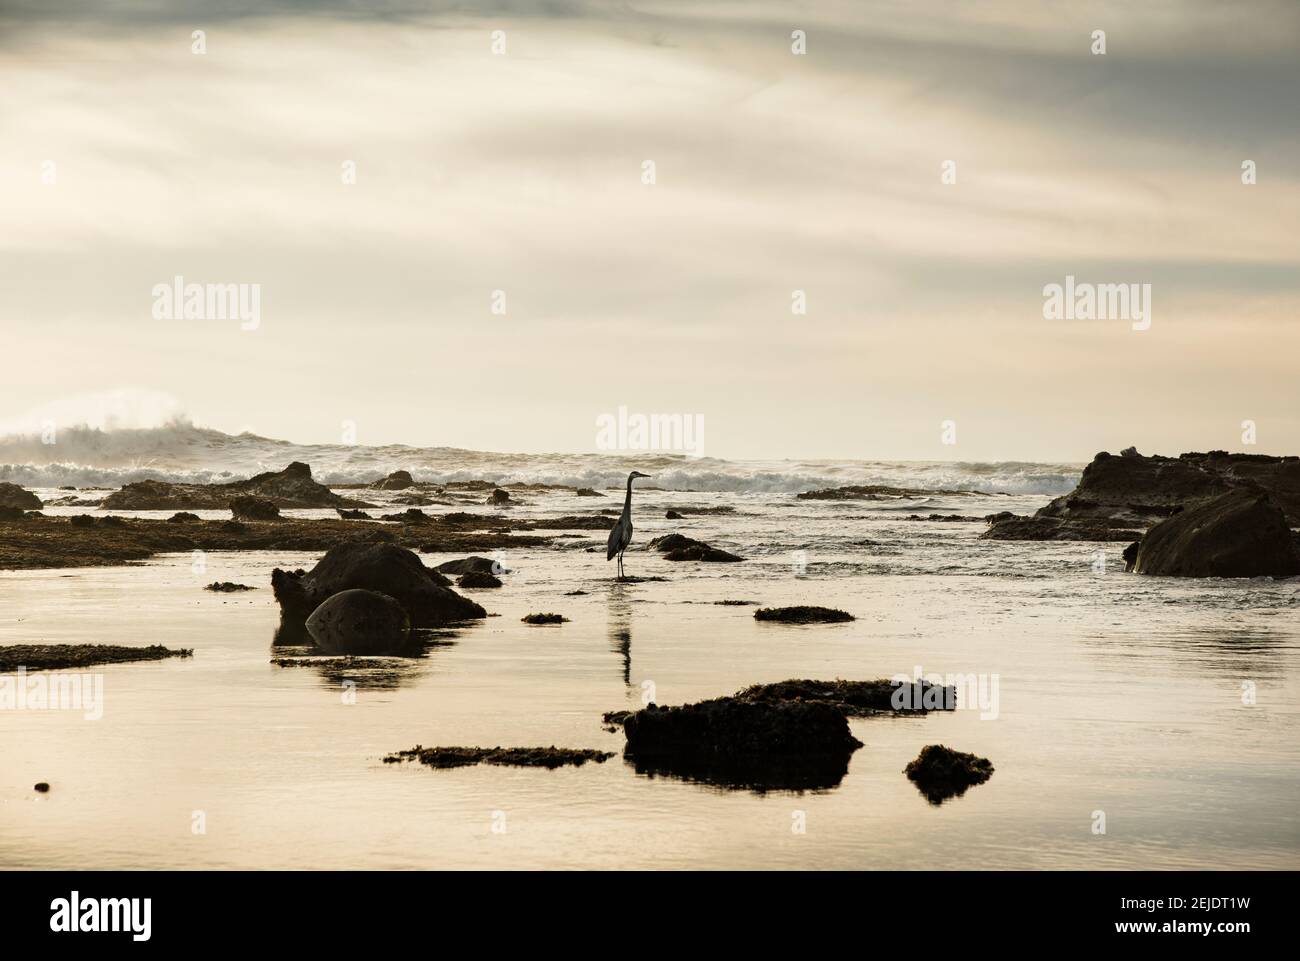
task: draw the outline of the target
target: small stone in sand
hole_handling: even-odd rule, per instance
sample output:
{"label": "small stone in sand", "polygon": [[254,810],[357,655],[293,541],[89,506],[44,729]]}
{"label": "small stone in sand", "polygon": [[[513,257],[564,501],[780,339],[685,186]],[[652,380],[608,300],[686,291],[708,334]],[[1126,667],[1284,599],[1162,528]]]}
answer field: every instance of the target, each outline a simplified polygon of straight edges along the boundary
{"label": "small stone in sand", "polygon": [[34,785],[34,790],[40,793],[47,793],[50,789],[50,785],[46,782],[39,782]]}

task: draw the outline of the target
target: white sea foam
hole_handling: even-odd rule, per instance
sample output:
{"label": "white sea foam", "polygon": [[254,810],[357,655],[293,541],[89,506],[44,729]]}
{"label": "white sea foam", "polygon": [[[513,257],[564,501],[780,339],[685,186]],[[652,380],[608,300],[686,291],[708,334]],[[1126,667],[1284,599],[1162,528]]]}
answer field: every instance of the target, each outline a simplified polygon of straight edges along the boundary
{"label": "white sea foam", "polygon": [[632,455],[582,454],[511,454],[403,446],[302,445],[249,434],[230,435],[176,419],[162,426],[134,429],[65,428],[59,431],[56,444],[45,444],[37,433],[0,436],[0,480],[31,487],[110,486],[148,479],[208,483],[241,479],[262,471],[279,470],[293,460],[309,463],[317,480],[330,484],[370,482],[396,469],[408,469],[417,480],[436,482],[486,480],[495,483],[541,483],[600,488],[621,486],[631,468],[654,474],[653,485],[669,489],[728,492],[789,493],[854,484],[1054,495],[1070,491],[1078,480],[1082,465],[1020,462],[906,462],[831,460],[733,461],[649,452]]}

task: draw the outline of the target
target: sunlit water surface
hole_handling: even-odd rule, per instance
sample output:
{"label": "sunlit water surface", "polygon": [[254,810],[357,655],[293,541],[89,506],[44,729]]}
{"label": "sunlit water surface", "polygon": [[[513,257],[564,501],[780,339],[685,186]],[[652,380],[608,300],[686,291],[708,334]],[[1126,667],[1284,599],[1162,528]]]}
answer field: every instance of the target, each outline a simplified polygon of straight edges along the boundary
{"label": "sunlit water surface", "polygon": [[[194,648],[193,659],[105,666],[103,719],[56,711],[0,711],[0,866],[66,868],[717,868],[1300,868],[1300,582],[1146,579],[1123,574],[1120,545],[978,541],[983,524],[907,521],[908,514],[1032,511],[1045,497],[953,497],[923,502],[811,502],[783,495],[637,494],[635,547],[675,529],[745,555],[744,564],[673,564],[639,548],[627,553],[627,572],[668,581],[616,585],[598,531],[504,556],[506,587],[473,595],[496,617],[437,636],[419,659],[382,659],[366,669],[272,664],[277,609],[268,586],[272,567],[310,567],[316,556],[287,552],[209,554],[201,571],[187,554],[124,567],[0,573],[0,643],[109,643]],[[553,771],[483,766],[450,770],[382,763],[386,753],[419,745],[585,746],[619,752],[623,737],[601,727],[602,712],[639,706],[648,690],[661,705],[689,702],[788,677],[863,679],[911,673],[998,675],[997,719],[981,719],[979,710],[850,722],[861,741],[845,779],[830,791],[759,793],[639,774],[622,759]],[[997,769],[991,780],[936,808],[903,776],[902,767],[930,742],[989,757]],[[795,627],[755,623],[752,607],[714,605],[725,599],[838,606],[858,616],[853,624]],[[619,506],[617,493],[604,501],[534,494],[516,516],[558,515]],[[732,504],[736,514],[665,521],[665,506]],[[571,620],[560,627],[529,627],[519,619],[532,611],[559,611]],[[201,590],[214,579],[257,585],[258,591],[224,596]]]}

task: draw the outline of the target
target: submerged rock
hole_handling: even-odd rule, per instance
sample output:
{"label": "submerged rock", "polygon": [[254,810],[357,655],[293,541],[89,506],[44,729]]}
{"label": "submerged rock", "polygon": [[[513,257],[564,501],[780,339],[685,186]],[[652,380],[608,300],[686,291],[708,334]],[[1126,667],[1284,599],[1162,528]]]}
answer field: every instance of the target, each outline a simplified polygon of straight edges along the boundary
{"label": "submerged rock", "polygon": [[353,509],[335,508],[340,518],[346,520],[350,519],[367,520],[371,519],[370,515],[364,511],[357,509]]}
{"label": "submerged rock", "polygon": [[451,590],[447,578],[425,567],[413,552],[388,542],[365,541],[338,545],[331,548],[309,573],[274,569],[271,586],[281,607],[282,628],[291,631],[295,625],[301,626],[310,614],[331,595],[350,589],[363,589],[380,592],[396,600],[407,613],[412,627],[433,627],[456,621],[485,617],[486,613],[481,606]]}
{"label": "submerged rock", "polygon": [[417,508],[408,508],[406,511],[398,513],[381,515],[381,520],[392,522],[426,524],[433,523],[434,519]]}
{"label": "submerged rock", "polygon": [[400,763],[404,761],[415,761],[434,768],[455,768],[483,763],[508,766],[556,768],[567,765],[580,766],[589,761],[601,763],[612,757],[613,753],[589,749],[564,749],[553,747],[516,748],[442,747],[426,748],[419,746],[412,749],[393,753],[384,758],[384,763]]}
{"label": "submerged rock", "polygon": [[659,707],[652,704],[622,720],[627,739],[624,756],[634,763],[639,774],[663,774],[739,788],[794,790],[834,787],[844,778],[852,754],[862,743],[851,735],[845,715],[832,705],[815,702],[766,702],[722,698],[676,707]]}
{"label": "submerged rock", "polygon": [[402,605],[387,595],[370,590],[352,589],[333,594],[314,610],[306,621],[307,632],[325,653],[340,655],[380,655],[401,653],[409,644],[409,619]]}
{"label": "submerged rock", "polygon": [[649,542],[648,549],[659,550],[667,561],[696,561],[729,563],[743,561],[744,558],[714,547],[704,542],[693,539],[680,534],[676,533],[654,538]]}
{"label": "submerged rock", "polygon": [[509,505],[512,501],[510,494],[506,491],[498,488],[493,490],[485,502],[490,505],[500,506]]}
{"label": "submerged rock", "polygon": [[239,521],[274,521],[281,520],[279,509],[272,500],[264,498],[249,496],[240,496],[232,499],[230,506],[232,513],[232,519]]}
{"label": "submerged rock", "polygon": [[575,491],[577,497],[604,497],[604,494],[589,488],[580,488]]}
{"label": "submerged rock", "polygon": [[247,480],[223,484],[181,484],[149,480],[129,484],[105,497],[101,504],[104,509],[141,510],[227,509],[235,497],[250,496],[263,498],[282,508],[366,507],[370,505],[345,498],[313,480],[310,467],[306,463],[294,462],[281,471],[261,473]]}
{"label": "submerged rock", "polygon": [[533,625],[559,624],[567,621],[568,619],[559,614],[551,613],[531,613],[522,618],[522,622]]}
{"label": "submerged rock", "polygon": [[491,573],[476,570],[465,573],[457,579],[457,586],[467,589],[487,589],[498,588],[502,587],[502,581]]}
{"label": "submerged rock", "polygon": [[836,488],[816,490],[800,493],[795,497],[802,500],[890,500],[934,495],[989,496],[986,492],[964,490],[899,488],[881,485],[849,485]]}
{"label": "submerged rock", "polygon": [[949,798],[962,795],[969,787],[988,781],[995,769],[989,760],[972,754],[955,751],[943,745],[928,745],[923,748],[917,758],[907,764],[904,771],[933,805],[939,805]]}
{"label": "submerged rock", "polygon": [[214,582],[205,586],[205,590],[214,592],[229,593],[241,592],[255,590],[255,587],[227,581],[228,582]]}
{"label": "submerged rock", "polygon": [[683,519],[683,515],[677,511],[671,509],[666,511],[665,516],[666,519],[675,520]]}
{"label": "submerged rock", "polygon": [[735,698],[751,702],[776,703],[797,701],[823,703],[834,707],[850,718],[885,713],[924,714],[932,710],[956,710],[956,687],[936,685],[924,680],[904,683],[890,679],[877,679],[869,681],[791,679],[783,681],[750,686],[738,692]]}
{"label": "submerged rock", "polygon": [[795,624],[836,623],[852,621],[856,618],[845,611],[818,606],[798,605],[789,607],[773,608],[761,608],[754,613],[755,620]]}
{"label": "submerged rock", "polygon": [[1300,553],[1284,512],[1264,493],[1238,490],[1184,510],[1151,528],[1137,544],[1131,570],[1140,574],[1191,577],[1248,577],[1263,576],[1286,577],[1300,574]]}
{"label": "submerged rock", "polygon": [[188,523],[200,521],[198,516],[189,512],[177,512],[167,519],[172,523]]}

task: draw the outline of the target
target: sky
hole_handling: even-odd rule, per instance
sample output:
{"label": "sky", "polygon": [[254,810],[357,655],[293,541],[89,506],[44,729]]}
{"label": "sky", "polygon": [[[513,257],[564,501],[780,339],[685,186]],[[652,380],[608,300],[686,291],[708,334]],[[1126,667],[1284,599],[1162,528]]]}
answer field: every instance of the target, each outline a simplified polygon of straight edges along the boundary
{"label": "sky", "polygon": [[[618,411],[702,418],[710,457],[1087,461],[1096,450],[1300,452],[1300,8],[1293,0],[1141,2],[578,2],[422,3],[2,0],[0,10],[0,425],[103,418],[103,404],[308,443],[391,443],[527,452],[595,451],[599,418]],[[1077,283],[1151,285],[1147,330],[1122,318],[1047,319],[1044,286]],[[226,317],[159,317],[156,288],[184,283],[258,285],[256,329]]]}

